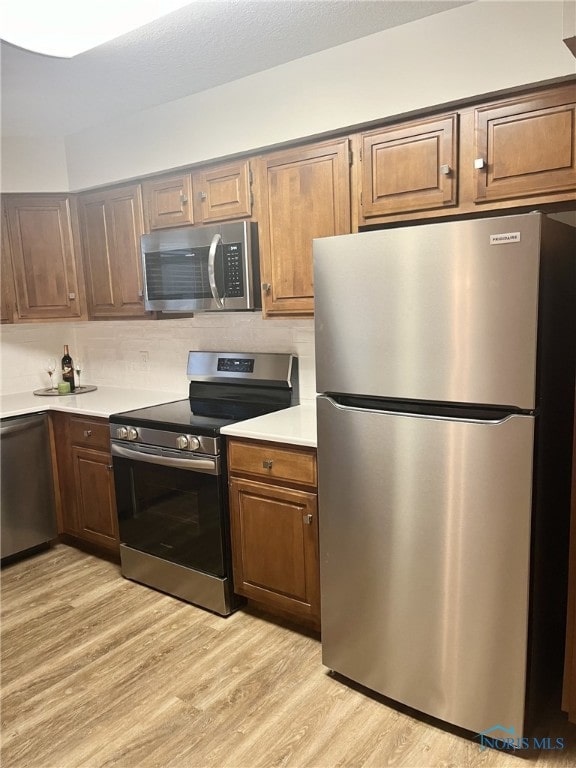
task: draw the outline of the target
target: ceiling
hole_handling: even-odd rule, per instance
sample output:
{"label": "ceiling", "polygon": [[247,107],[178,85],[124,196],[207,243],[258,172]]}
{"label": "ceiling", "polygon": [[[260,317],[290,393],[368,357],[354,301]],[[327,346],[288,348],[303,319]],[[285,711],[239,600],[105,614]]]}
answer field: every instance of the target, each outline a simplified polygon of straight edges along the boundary
{"label": "ceiling", "polygon": [[1,43],[2,133],[13,136],[57,136],[68,135],[162,103],[169,102],[352,40],[466,4],[474,0],[196,0],[185,7],[112,41],[69,59],[56,58],[33,53],[7,43]]}

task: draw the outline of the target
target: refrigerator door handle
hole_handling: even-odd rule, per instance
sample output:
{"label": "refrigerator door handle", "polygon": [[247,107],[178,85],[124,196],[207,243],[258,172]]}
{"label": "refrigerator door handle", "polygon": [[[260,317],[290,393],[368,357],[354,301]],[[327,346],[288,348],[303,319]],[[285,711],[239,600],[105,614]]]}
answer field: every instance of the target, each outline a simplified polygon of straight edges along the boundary
{"label": "refrigerator door handle", "polygon": [[460,421],[468,423],[491,425],[500,425],[519,415],[533,415],[531,414],[521,414],[516,412],[506,413],[500,418],[495,419],[491,418],[475,418],[464,415],[458,416],[456,412],[450,416],[435,414],[432,409],[429,413],[415,412],[407,410],[390,410],[383,408],[371,408],[348,405],[344,405],[327,395],[322,395],[323,398],[336,408],[343,411],[348,411],[372,413],[382,415],[389,415],[413,418],[429,419],[452,422],[453,421]]}

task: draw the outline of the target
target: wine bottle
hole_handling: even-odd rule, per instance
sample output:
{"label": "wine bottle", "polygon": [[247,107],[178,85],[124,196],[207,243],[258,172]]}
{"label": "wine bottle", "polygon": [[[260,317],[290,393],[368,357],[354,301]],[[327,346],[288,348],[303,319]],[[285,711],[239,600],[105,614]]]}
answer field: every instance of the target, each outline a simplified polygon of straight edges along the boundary
{"label": "wine bottle", "polygon": [[64,355],[62,358],[62,380],[69,383],[71,392],[75,390],[73,361],[69,353],[69,349],[68,345],[64,345]]}

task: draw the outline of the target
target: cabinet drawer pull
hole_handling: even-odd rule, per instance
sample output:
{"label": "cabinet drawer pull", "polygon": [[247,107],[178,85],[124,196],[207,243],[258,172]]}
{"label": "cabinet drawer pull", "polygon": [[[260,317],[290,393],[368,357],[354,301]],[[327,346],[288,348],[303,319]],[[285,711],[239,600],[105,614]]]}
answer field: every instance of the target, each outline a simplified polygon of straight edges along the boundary
{"label": "cabinet drawer pull", "polygon": [[87,437],[91,437],[92,435],[92,430],[84,430],[84,436]]}
{"label": "cabinet drawer pull", "polygon": [[311,525],[313,517],[312,514],[304,514],[303,516],[303,520],[304,524],[309,525]]}
{"label": "cabinet drawer pull", "polygon": [[273,460],[269,459],[265,459],[262,463],[263,468],[268,469],[272,469],[273,464]]}

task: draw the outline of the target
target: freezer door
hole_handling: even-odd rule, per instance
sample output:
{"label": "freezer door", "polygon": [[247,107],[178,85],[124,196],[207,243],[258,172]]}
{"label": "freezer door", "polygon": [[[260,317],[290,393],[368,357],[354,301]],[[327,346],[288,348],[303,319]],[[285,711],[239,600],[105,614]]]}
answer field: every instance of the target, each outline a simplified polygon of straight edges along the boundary
{"label": "freezer door", "polygon": [[504,405],[529,410],[534,409],[538,307],[540,214],[423,225],[314,240],[317,391],[360,394],[394,398]]}
{"label": "freezer door", "polygon": [[321,396],[318,401],[318,450],[323,664],[330,668],[390,698],[448,722],[479,733],[495,726],[514,727],[516,736],[523,733],[527,651],[532,468],[534,417],[515,415],[498,422],[484,423],[346,409]]}

